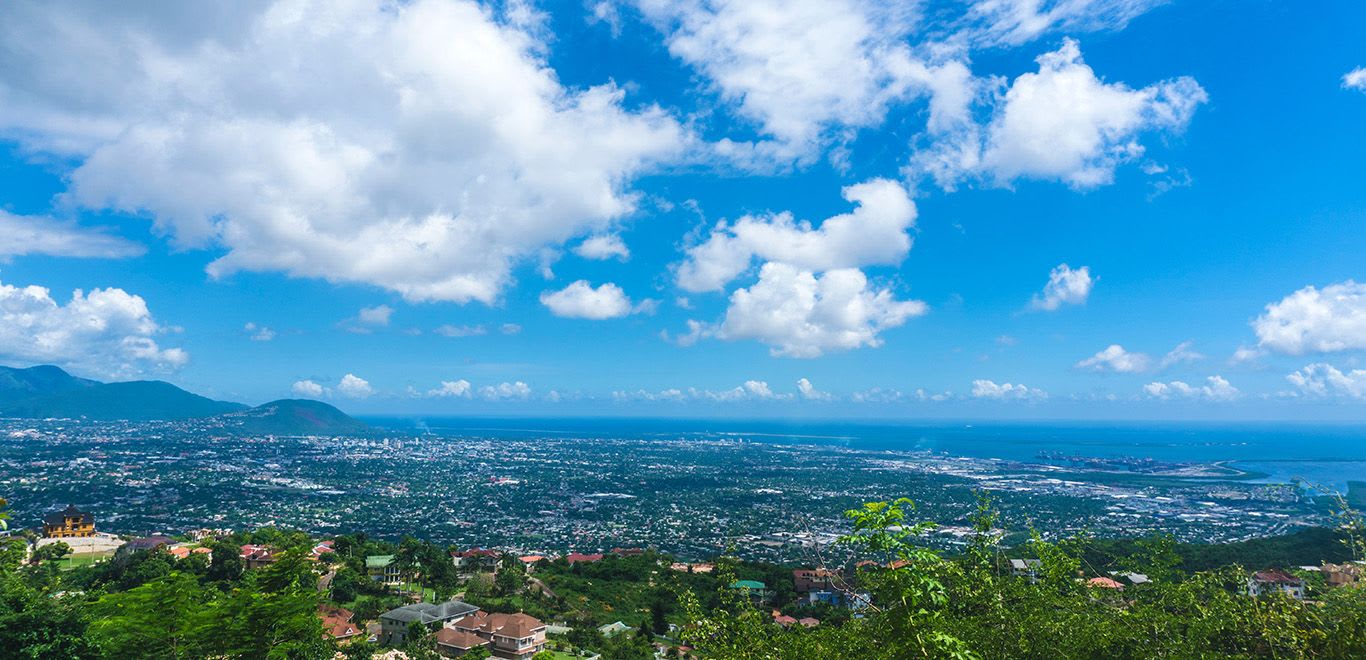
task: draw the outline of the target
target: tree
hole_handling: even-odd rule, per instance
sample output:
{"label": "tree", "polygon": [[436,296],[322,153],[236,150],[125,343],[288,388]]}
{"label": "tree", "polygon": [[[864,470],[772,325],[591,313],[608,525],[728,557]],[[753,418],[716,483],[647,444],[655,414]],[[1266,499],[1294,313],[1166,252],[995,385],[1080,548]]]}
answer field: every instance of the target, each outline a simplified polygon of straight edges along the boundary
{"label": "tree", "polygon": [[661,635],[667,633],[669,629],[662,598],[657,598],[651,603],[651,629],[654,634]]}
{"label": "tree", "polygon": [[204,616],[213,609],[197,581],[192,576],[181,573],[171,573],[163,578],[151,581],[128,591],[104,596],[94,606],[95,619],[89,628],[92,638],[112,657],[144,657],[187,658],[198,657],[205,654],[199,643],[200,626],[211,621]]}

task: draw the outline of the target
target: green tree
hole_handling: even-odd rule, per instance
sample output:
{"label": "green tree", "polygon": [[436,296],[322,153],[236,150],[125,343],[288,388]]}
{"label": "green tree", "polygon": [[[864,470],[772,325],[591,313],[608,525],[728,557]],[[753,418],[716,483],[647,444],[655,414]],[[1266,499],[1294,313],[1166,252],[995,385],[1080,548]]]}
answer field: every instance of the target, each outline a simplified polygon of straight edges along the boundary
{"label": "green tree", "polygon": [[199,657],[207,651],[200,644],[200,635],[211,618],[213,607],[194,577],[183,573],[173,573],[125,592],[106,595],[94,605],[95,618],[89,629],[91,636],[106,653],[113,657],[143,657],[186,658]]}

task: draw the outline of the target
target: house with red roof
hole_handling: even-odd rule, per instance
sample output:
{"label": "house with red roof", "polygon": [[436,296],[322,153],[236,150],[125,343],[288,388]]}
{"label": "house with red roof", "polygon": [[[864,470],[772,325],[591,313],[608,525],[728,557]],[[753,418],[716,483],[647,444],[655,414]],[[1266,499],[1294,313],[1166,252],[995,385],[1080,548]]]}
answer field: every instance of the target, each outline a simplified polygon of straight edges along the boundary
{"label": "house with red roof", "polygon": [[[471,644],[474,638],[482,639],[493,657],[515,660],[527,660],[545,649],[547,625],[535,618],[523,613],[508,614],[477,611],[446,627],[456,632],[443,634],[447,641],[447,653],[465,653],[473,646],[461,650],[461,646]],[[438,647],[442,646],[443,633],[438,632]]]}
{"label": "house with red roof", "polygon": [[1254,573],[1248,580],[1248,595],[1256,597],[1278,592],[1297,600],[1303,600],[1305,596],[1305,585],[1304,580],[1279,569],[1269,569]]}
{"label": "house with red roof", "polygon": [[592,563],[600,561],[604,559],[604,555],[600,553],[588,554],[573,552],[565,556],[566,561],[571,565],[581,562],[588,563]]}

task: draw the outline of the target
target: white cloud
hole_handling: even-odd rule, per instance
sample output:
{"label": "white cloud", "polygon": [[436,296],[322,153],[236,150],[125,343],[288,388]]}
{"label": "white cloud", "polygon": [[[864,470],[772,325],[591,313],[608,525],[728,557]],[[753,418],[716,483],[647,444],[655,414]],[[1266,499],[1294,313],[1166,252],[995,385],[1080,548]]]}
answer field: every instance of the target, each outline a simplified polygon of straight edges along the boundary
{"label": "white cloud", "polygon": [[1024,400],[1039,400],[1047,398],[1048,394],[1042,390],[1029,387],[1023,384],[1016,384],[1008,383],[999,384],[991,380],[980,379],[972,381],[971,395],[976,398],[1003,400],[1009,399]]}
{"label": "white cloud", "polygon": [[223,252],[207,269],[213,277],[249,270],[377,285],[415,301],[495,302],[510,280],[511,267],[542,249],[605,229],[637,207],[630,182],[657,164],[680,156],[687,138],[678,122],[657,106],[624,109],[624,91],[613,84],[567,88],[547,64],[544,35],[533,12],[511,10],[501,17],[472,0],[318,2],[303,0],[114,8],[107,4],[5,3],[0,10],[0,38],[8,55],[0,60],[0,134],[30,150],[62,154],[76,162],[66,199],[80,206],[146,214],[179,245]]}
{"label": "white cloud", "polygon": [[968,17],[975,21],[968,30],[973,40],[988,45],[1019,45],[1052,30],[1086,31],[1104,29],[1122,29],[1131,20],[1153,8],[1165,4],[1171,0],[976,0],[969,9]]}
{"label": "white cloud", "polygon": [[394,310],[386,304],[373,307],[362,308],[358,314],[358,321],[364,324],[379,326],[387,326]]}
{"label": "white cloud", "polygon": [[531,389],[525,382],[519,381],[514,382],[504,382],[494,386],[485,386],[479,389],[479,393],[482,398],[490,400],[525,399],[529,397],[531,393]]}
{"label": "white cloud", "polygon": [[1234,400],[1240,396],[1240,392],[1225,379],[1218,375],[1207,377],[1205,386],[1192,386],[1182,381],[1160,382],[1152,382],[1143,387],[1144,392],[1151,397],[1164,400],[1173,399],[1190,399],[1223,402]]}
{"label": "white cloud", "polygon": [[1301,394],[1314,397],[1342,396],[1360,400],[1366,400],[1366,370],[1354,369],[1344,372],[1333,366],[1325,363],[1314,363],[1286,376],[1287,380],[1296,386]]}
{"label": "white cloud", "polygon": [[766,399],[772,399],[777,397],[770,388],[766,381],[748,380],[743,385],[745,391],[755,398]]}
{"label": "white cloud", "polygon": [[1260,348],[1245,346],[1239,346],[1229,360],[1229,365],[1237,365],[1249,362],[1253,362],[1266,355],[1266,351]]}
{"label": "white cloud", "polygon": [[733,223],[719,222],[704,242],[687,249],[687,258],[678,268],[677,279],[680,288],[695,292],[719,290],[750,267],[753,258],[788,264],[805,270],[816,271],[877,265],[896,265],[909,253],[912,242],[907,232],[915,223],[916,208],[907,191],[898,183],[884,179],[874,179],[842,189],[843,198],[856,205],[854,211],[828,218],[816,229],[807,221],[798,222],[787,212],[760,217],[744,216]]}
{"label": "white cloud", "polygon": [[874,387],[867,390],[853,392],[850,396],[851,401],[858,403],[894,403],[903,400],[904,396],[900,391],[893,389],[886,389],[879,387]]}
{"label": "white cloud", "polygon": [[1135,373],[1147,370],[1151,363],[1150,357],[1142,353],[1132,353],[1125,350],[1121,345],[1114,344],[1086,359],[1079,361],[1075,366],[1079,368],[1101,371],[1107,370],[1119,373]]}
{"label": "white cloud", "polygon": [[1204,355],[1192,349],[1193,341],[1188,340],[1180,343],[1165,355],[1160,361],[1158,365],[1159,370],[1178,364],[1199,361],[1205,359]]}
{"label": "white cloud", "polygon": [[1038,310],[1053,311],[1065,304],[1084,304],[1088,298],[1094,283],[1087,266],[1074,270],[1064,263],[1051,270],[1049,280],[1041,294],[1036,294],[1031,302],[1031,308]]}
{"label": "white cloud", "polygon": [[1343,76],[1342,81],[1342,85],[1344,89],[1353,89],[1361,91],[1366,91],[1366,67],[1357,67]]}
{"label": "white cloud", "polygon": [[808,400],[815,400],[826,401],[834,398],[831,394],[816,389],[814,385],[806,378],[800,378],[797,382],[797,387],[802,398]]}
{"label": "white cloud", "polygon": [[48,289],[37,286],[21,287],[0,283],[0,358],[26,363],[51,363],[104,377],[128,377],[151,371],[177,370],[189,361],[189,354],[181,348],[162,348],[155,338],[166,330],[155,321],[144,299],[118,288],[93,289],[87,293],[77,289],[64,306],[53,299]]}
{"label": "white cloud", "polygon": [[913,59],[904,39],[912,27],[913,6],[849,0],[801,1],[765,0],[635,0],[642,12],[665,36],[670,53],[707,77],[723,100],[734,105],[738,115],[755,123],[759,132],[772,140],[756,144],[722,141],[720,151],[736,159],[769,162],[813,161],[821,152],[821,147],[853,129],[880,125],[891,105],[915,93],[925,67]]}
{"label": "white cloud", "polygon": [[573,249],[576,254],[586,259],[605,260],[616,258],[625,261],[629,259],[630,255],[629,249],[618,234],[598,234],[586,239]]}
{"label": "white cloud", "polygon": [[124,258],[142,255],[146,251],[143,246],[99,231],[83,228],[71,223],[64,223],[48,217],[15,215],[0,209],[0,259],[16,256],[35,255],[93,258]]}
{"label": "white cloud", "polygon": [[324,396],[326,389],[318,383],[312,380],[305,379],[297,381],[292,385],[291,389],[294,394],[305,397],[318,398]]}
{"label": "white cloud", "polygon": [[475,336],[481,336],[487,334],[487,328],[482,325],[463,325],[443,324],[435,329],[433,332],[444,337],[457,338]]}
{"label": "white cloud", "polygon": [[453,381],[441,381],[441,387],[427,391],[427,397],[467,398],[470,397],[472,389],[470,383],[466,380],[461,379]]}
{"label": "white cloud", "polygon": [[1251,323],[1259,341],[1260,348],[1298,356],[1307,352],[1329,352],[1366,349],[1366,284],[1359,284],[1350,279],[1343,282],[1326,286],[1320,290],[1313,286],[1307,286],[1266,307],[1264,313]]}
{"label": "white cloud", "polygon": [[369,382],[348,372],[339,382],[336,388],[337,392],[342,395],[351,398],[365,398],[373,395],[375,391]]}
{"label": "white cloud", "polygon": [[923,314],[928,310],[924,302],[897,300],[891,290],[870,288],[867,278],[857,269],[833,269],[820,276],[782,263],[767,263],[761,269],[759,281],[752,286],[734,291],[724,319],[714,334],[725,340],[756,339],[770,346],[770,353],[776,356],[815,358],[826,352],[880,346],[882,331],[902,325],[909,318]]}
{"label": "white cloud", "polygon": [[1113,344],[1092,356],[1079,362],[1074,366],[1078,368],[1121,373],[1138,373],[1146,371],[1155,366],[1160,370],[1177,364],[1202,360],[1205,356],[1191,349],[1193,342],[1186,341],[1179,344],[1166,354],[1154,365],[1152,358],[1145,353],[1129,352],[1120,345]]}
{"label": "white cloud", "polygon": [[268,327],[251,322],[244,324],[244,331],[248,333],[252,341],[266,342],[274,339],[276,335],[275,331]]}
{"label": "white cloud", "polygon": [[523,329],[521,325],[514,323],[505,323],[500,326],[501,335],[515,335],[520,333]]}
{"label": "white cloud", "polygon": [[975,97],[972,86],[983,84],[967,79],[958,80],[957,102],[938,124],[929,124],[930,147],[912,157],[912,169],[929,173],[942,188],[951,189],[963,180],[982,176],[998,186],[1008,186],[1018,179],[1057,180],[1081,190],[1112,183],[1118,166],[1139,159],[1146,152],[1138,137],[1150,131],[1182,132],[1198,107],[1209,99],[1204,89],[1191,77],[1179,77],[1135,90],[1122,83],[1104,83],[1082,59],[1079,43],[1067,38],[1060,49],[1038,57],[1039,72],[1021,74],[992,104],[992,119],[983,127],[971,119],[970,103]]}
{"label": "white cloud", "polygon": [[561,317],[600,320],[624,317],[632,313],[633,309],[631,302],[622,289],[614,283],[605,283],[595,288],[586,280],[577,280],[561,290],[543,292],[540,297],[540,302],[551,310],[552,314]]}

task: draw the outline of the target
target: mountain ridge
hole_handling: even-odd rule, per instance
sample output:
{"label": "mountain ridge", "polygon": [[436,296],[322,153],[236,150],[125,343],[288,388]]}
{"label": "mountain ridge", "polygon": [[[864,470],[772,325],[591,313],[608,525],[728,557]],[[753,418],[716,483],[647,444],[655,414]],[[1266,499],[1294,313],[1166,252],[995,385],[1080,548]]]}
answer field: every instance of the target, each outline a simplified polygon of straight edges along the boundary
{"label": "mountain ridge", "polygon": [[225,428],[245,433],[285,435],[304,435],[362,433],[373,429],[325,402],[302,399],[281,399],[253,407],[241,403],[215,400],[185,390],[163,380],[139,380],[108,383],[76,377],[53,365],[40,365],[26,368],[0,367],[0,416],[22,418],[66,418],[102,421],[160,421],[217,420]]}

